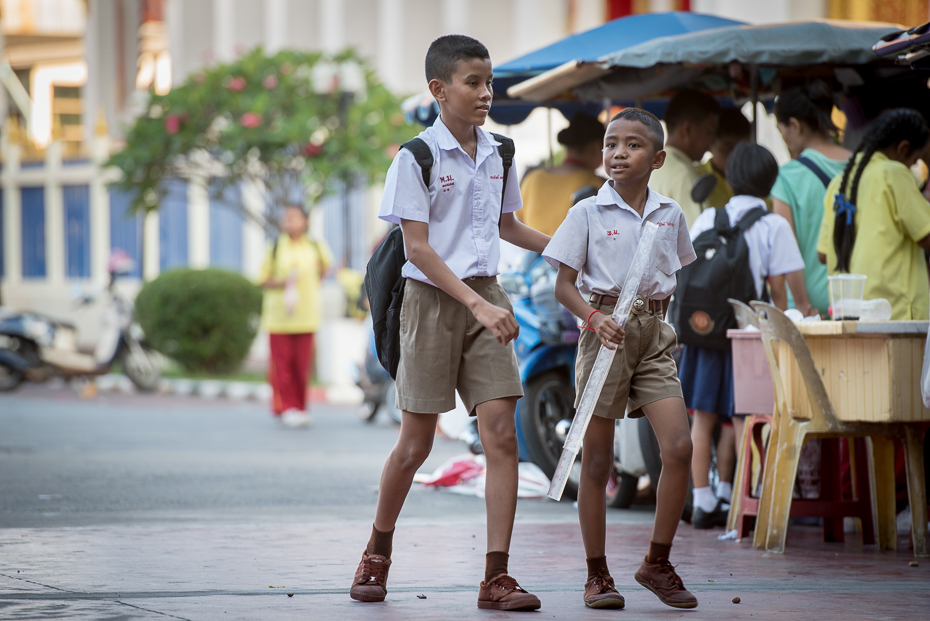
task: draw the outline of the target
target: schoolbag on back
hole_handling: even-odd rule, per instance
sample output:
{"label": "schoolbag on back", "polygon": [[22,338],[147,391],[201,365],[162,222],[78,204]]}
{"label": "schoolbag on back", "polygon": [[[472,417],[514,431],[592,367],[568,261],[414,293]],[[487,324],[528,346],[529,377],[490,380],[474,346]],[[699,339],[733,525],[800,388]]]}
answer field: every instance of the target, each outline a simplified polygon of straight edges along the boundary
{"label": "schoolbag on back", "polygon": [[[757,297],[754,280],[749,262],[749,249],[744,233],[768,212],[760,207],[747,212],[732,228],[724,208],[717,208],[714,227],[700,234],[694,241],[696,260],[679,271],[672,317],[680,344],[722,349],[729,348],[726,330],[738,328],[735,315],[727,300],[731,298],[747,303]],[[767,301],[767,293],[763,287],[762,297]]]}
{"label": "schoolbag on back", "polygon": [[[380,362],[395,380],[400,356],[400,314],[403,298],[405,280],[401,275],[406,259],[401,228],[397,225],[382,241],[372,255],[367,265],[364,286],[369,299],[377,355]],[[415,138],[400,146],[412,153],[421,169],[425,185],[429,189],[433,156],[427,144],[421,138]],[[492,133],[493,137],[501,143],[498,150],[503,162],[501,206],[502,211],[509,170],[512,166],[515,149],[512,139]]]}

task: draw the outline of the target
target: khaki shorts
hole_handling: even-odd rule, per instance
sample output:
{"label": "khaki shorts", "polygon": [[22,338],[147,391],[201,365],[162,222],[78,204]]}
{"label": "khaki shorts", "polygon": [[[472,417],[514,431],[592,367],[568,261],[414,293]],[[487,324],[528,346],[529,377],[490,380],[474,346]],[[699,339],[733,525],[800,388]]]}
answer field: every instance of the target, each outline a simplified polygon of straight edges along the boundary
{"label": "khaki shorts", "polygon": [[[475,407],[480,403],[499,398],[524,396],[512,342],[503,347],[491,332],[481,325],[465,306],[438,288],[412,279],[407,278],[400,318],[401,352],[396,381],[396,407],[409,412],[437,414],[454,409],[456,388],[470,415],[475,415]],[[487,301],[512,312],[510,301],[495,277],[479,277],[463,281]]]}
{"label": "khaki shorts", "polygon": [[[604,418],[615,419],[623,418],[629,401],[632,418],[642,416],[641,407],[650,403],[670,397],[683,397],[672,352],[677,343],[675,332],[660,316],[645,313],[639,315],[631,314],[626,326],[623,343],[618,348],[593,414]],[[580,404],[582,394],[601,345],[600,339],[591,330],[582,330],[576,360],[576,409]],[[608,316],[613,312],[613,305],[595,305],[590,306],[602,311]]]}

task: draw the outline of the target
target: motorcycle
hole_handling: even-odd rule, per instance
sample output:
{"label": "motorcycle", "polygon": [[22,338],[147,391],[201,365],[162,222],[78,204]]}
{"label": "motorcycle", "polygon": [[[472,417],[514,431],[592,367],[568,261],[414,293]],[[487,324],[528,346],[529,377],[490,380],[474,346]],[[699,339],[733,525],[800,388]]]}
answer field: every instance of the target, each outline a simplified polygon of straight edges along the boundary
{"label": "motorcycle", "polygon": [[[520,330],[514,345],[525,395],[518,402],[515,414],[520,460],[534,462],[550,479],[554,474],[564,442],[574,416],[574,366],[579,330],[575,318],[554,299],[555,271],[539,254],[528,252],[518,270],[500,276],[500,283],[510,298]],[[564,493],[571,498],[576,497],[581,463],[576,460]]]}
{"label": "motorcycle", "polygon": [[[105,291],[108,301],[104,315],[104,326],[93,355],[83,353],[78,350],[77,330],[74,325],[34,312],[10,313],[0,318],[0,391],[14,390],[23,381],[43,382],[53,377],[73,378],[98,376],[109,372],[116,362],[120,362],[123,371],[139,390],[147,392],[156,389],[161,377],[160,369],[139,325],[134,320],[133,305],[115,290],[116,279],[132,270],[132,259],[123,252],[114,252],[109,261],[109,281]],[[81,295],[78,300],[78,306],[86,306],[96,299],[91,295]]]}
{"label": "motorcycle", "polygon": [[371,328],[371,319],[369,315],[365,320],[368,328],[369,338],[363,362],[354,368],[356,385],[363,391],[364,399],[358,414],[366,422],[373,422],[378,412],[383,408],[395,423],[401,423],[401,411],[395,407],[395,381],[379,362],[375,346],[374,332]]}

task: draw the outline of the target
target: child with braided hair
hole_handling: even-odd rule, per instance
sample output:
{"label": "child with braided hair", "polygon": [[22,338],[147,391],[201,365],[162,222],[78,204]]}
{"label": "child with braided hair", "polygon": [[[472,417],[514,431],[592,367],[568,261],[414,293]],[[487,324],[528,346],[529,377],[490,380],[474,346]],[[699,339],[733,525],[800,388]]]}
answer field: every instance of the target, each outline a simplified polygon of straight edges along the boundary
{"label": "child with braided hair", "polygon": [[900,108],[885,112],[874,121],[842,173],[832,180],[825,197],[825,211],[817,248],[820,261],[826,264],[829,274],[854,273],[866,275],[864,299],[885,298],[892,304],[892,320],[927,320],[930,316],[930,288],[925,250],[930,251],[930,205],[921,193],[909,168],[925,155],[930,133],[922,115],[917,110]]}

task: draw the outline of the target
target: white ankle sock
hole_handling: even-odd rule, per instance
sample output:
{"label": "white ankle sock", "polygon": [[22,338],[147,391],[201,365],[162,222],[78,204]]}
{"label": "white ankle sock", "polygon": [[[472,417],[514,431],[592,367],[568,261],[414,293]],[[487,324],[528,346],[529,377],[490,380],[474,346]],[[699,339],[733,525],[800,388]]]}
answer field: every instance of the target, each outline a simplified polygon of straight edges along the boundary
{"label": "white ankle sock", "polygon": [[706,512],[711,512],[715,509],[717,502],[717,498],[710,486],[699,488],[693,488],[693,503],[694,507],[699,508]]}
{"label": "white ankle sock", "polygon": [[724,503],[729,504],[732,497],[733,488],[731,482],[718,481],[716,489],[716,496],[724,501]]}

